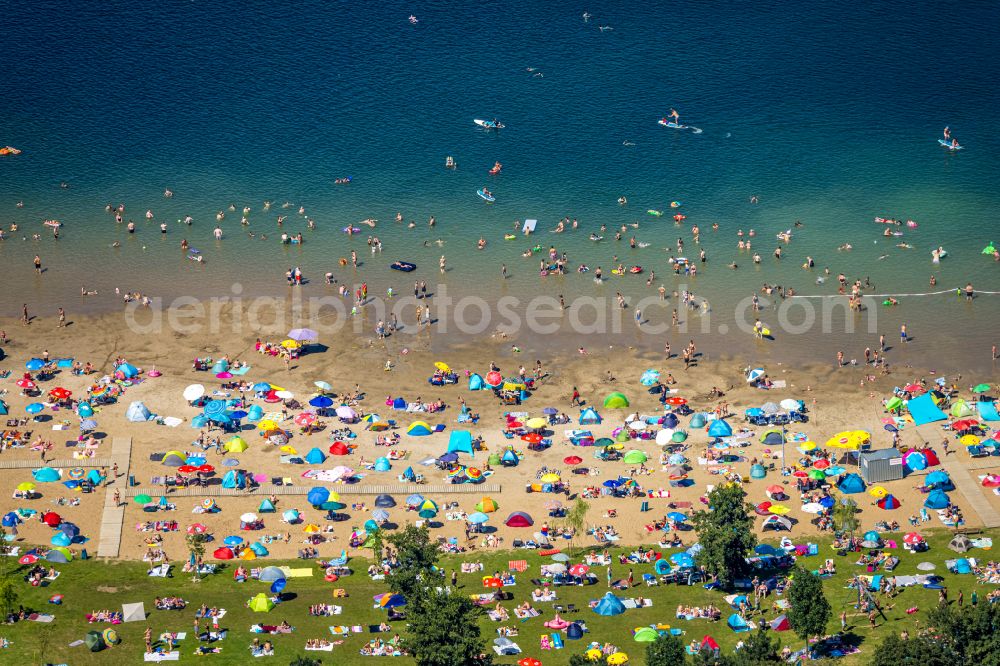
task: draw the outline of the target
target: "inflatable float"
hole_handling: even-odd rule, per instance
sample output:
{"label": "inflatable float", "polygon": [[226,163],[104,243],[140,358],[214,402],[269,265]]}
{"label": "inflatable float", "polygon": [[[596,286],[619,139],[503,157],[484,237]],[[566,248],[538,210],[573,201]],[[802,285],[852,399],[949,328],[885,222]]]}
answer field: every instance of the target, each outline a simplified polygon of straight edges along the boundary
{"label": "inflatable float", "polygon": [[348,184],[352,182],[353,178],[349,176],[347,177],[338,178],[334,180],[334,184]]}
{"label": "inflatable float", "polygon": [[678,208],[681,206],[681,202],[677,201],[673,201],[669,204],[671,208]]}
{"label": "inflatable float", "polygon": [[505,234],[504,237],[505,240],[512,240],[516,239],[516,235],[514,234]]}
{"label": "inflatable float", "polygon": [[416,269],[416,265],[410,262],[400,261],[396,261],[390,264],[390,268],[398,271],[407,272],[411,272]]}
{"label": "inflatable float", "polygon": [[656,216],[658,217],[663,215],[662,211],[653,209],[648,209],[647,212],[650,215]]}
{"label": "inflatable float", "polygon": [[0,156],[13,155],[19,155],[22,151],[18,149],[11,146],[4,146],[0,148]]}
{"label": "inflatable float", "polygon": [[623,272],[616,269],[612,269],[612,274],[619,275],[623,275],[627,273],[632,274],[639,274],[643,272],[643,268],[637,265],[631,267],[627,269]]}
{"label": "inflatable float", "polygon": [[43,223],[45,226],[53,228],[60,228],[62,225],[62,223],[56,220],[45,220]]}
{"label": "inflatable float", "polygon": [[349,227],[345,227],[341,230],[345,233],[352,234],[360,233],[361,229],[359,227],[355,227],[347,226]]}

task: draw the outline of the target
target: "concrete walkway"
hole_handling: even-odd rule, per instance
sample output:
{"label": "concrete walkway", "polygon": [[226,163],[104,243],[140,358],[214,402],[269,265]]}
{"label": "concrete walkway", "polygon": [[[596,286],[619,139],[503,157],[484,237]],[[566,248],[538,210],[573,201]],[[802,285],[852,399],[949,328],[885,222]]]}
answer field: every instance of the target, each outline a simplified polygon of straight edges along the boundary
{"label": "concrete walkway", "polygon": [[1000,514],[994,509],[989,500],[983,493],[983,489],[977,478],[969,473],[968,466],[957,461],[944,462],[942,466],[948,473],[957,490],[964,496],[969,505],[978,515],[984,527],[989,528],[1000,527]]}
{"label": "concrete walkway", "polygon": [[[132,489],[126,487],[129,476],[132,442],[131,438],[125,437],[117,437],[112,440],[111,459],[105,466],[110,470],[113,464],[118,463],[118,479],[111,479],[111,485],[105,486],[105,500],[101,522],[100,535],[97,556],[114,558],[119,556],[125,509],[125,505]],[[123,503],[119,506],[114,503],[113,497],[116,489],[120,491]]]}
{"label": "concrete walkway", "polygon": [[[340,496],[388,494],[403,497],[416,493],[426,496],[449,494],[476,494],[483,495],[500,494],[501,484],[491,484],[458,484],[436,485],[406,484],[388,484],[364,486],[335,486],[335,490]],[[270,495],[282,496],[307,495],[313,486],[277,486],[269,484],[263,484],[254,490],[226,489],[218,486],[171,489],[166,493],[170,498],[189,497],[266,497]],[[134,497],[139,494],[155,494],[151,489],[139,487],[122,489],[122,499]]]}

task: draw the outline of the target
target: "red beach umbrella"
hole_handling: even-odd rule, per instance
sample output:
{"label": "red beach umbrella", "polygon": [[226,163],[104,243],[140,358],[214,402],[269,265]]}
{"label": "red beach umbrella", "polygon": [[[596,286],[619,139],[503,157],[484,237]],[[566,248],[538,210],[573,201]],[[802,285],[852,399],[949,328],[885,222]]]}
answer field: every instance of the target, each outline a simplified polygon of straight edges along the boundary
{"label": "red beach umbrella", "polygon": [[582,463],[582,458],[578,456],[572,455],[567,457],[563,459],[564,464],[571,465],[577,465]]}
{"label": "red beach umbrella", "polygon": [[536,444],[541,442],[543,440],[543,436],[537,433],[530,433],[522,436],[521,437],[522,440],[532,444]]}
{"label": "red beach umbrella", "polygon": [[36,384],[30,379],[22,378],[15,383],[19,388],[26,389],[32,389],[36,388]]}
{"label": "red beach umbrella", "polygon": [[813,463],[812,465],[815,469],[824,470],[830,467],[830,462],[826,459],[820,459]]}
{"label": "red beach umbrella", "polygon": [[666,399],[666,404],[673,406],[679,406],[684,405],[688,403],[688,399],[678,396],[673,396]]}
{"label": "red beach umbrella", "polygon": [[184,474],[188,474],[196,472],[197,467],[190,465],[182,465],[176,469],[177,471]]}
{"label": "red beach umbrella", "polygon": [[57,387],[49,391],[49,395],[59,400],[64,400],[68,398],[72,395],[72,392],[62,387]]}
{"label": "red beach umbrella", "polygon": [[215,470],[214,466],[210,464],[204,464],[197,467],[197,472],[206,474],[214,472]]}

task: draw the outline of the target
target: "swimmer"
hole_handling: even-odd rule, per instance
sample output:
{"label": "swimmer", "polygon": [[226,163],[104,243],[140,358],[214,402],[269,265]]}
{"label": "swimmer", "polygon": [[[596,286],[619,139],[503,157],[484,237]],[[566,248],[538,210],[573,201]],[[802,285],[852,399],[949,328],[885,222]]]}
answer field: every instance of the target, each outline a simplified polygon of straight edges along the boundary
{"label": "swimmer", "polygon": [[623,206],[627,204],[627,198],[624,196],[622,196],[618,198],[618,204]]}

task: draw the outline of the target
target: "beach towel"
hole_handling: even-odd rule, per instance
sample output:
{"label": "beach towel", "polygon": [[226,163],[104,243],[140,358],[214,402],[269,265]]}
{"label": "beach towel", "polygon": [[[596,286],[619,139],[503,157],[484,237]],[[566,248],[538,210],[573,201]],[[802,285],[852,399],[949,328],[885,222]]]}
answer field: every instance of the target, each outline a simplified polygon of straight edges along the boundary
{"label": "beach towel", "polygon": [[288,578],[307,577],[312,577],[315,569],[307,568],[296,568],[294,569],[286,566],[278,567]]}
{"label": "beach towel", "polygon": [[329,630],[333,635],[338,636],[347,636],[350,632],[349,627],[337,625],[339,626],[330,626]]}
{"label": "beach towel", "polygon": [[508,562],[508,568],[510,571],[523,572],[527,570],[528,566],[526,560],[513,560]]}
{"label": "beach towel", "polygon": [[332,643],[322,647],[305,647],[304,650],[307,651],[323,651],[332,652],[334,646]]}
{"label": "beach towel", "polygon": [[165,426],[172,427],[176,427],[180,425],[183,421],[183,419],[176,417],[168,416],[163,418],[163,422]]}
{"label": "beach towel", "polygon": [[250,364],[236,369],[230,369],[229,371],[232,375],[237,376],[243,376],[247,374],[251,368]]}
{"label": "beach towel", "polygon": [[180,651],[172,651],[170,652],[156,652],[144,654],[144,662],[150,662],[175,661],[179,661]]}
{"label": "beach towel", "polygon": [[36,622],[47,623],[53,622],[55,618],[53,615],[45,614],[33,614],[29,616],[29,620]]}

